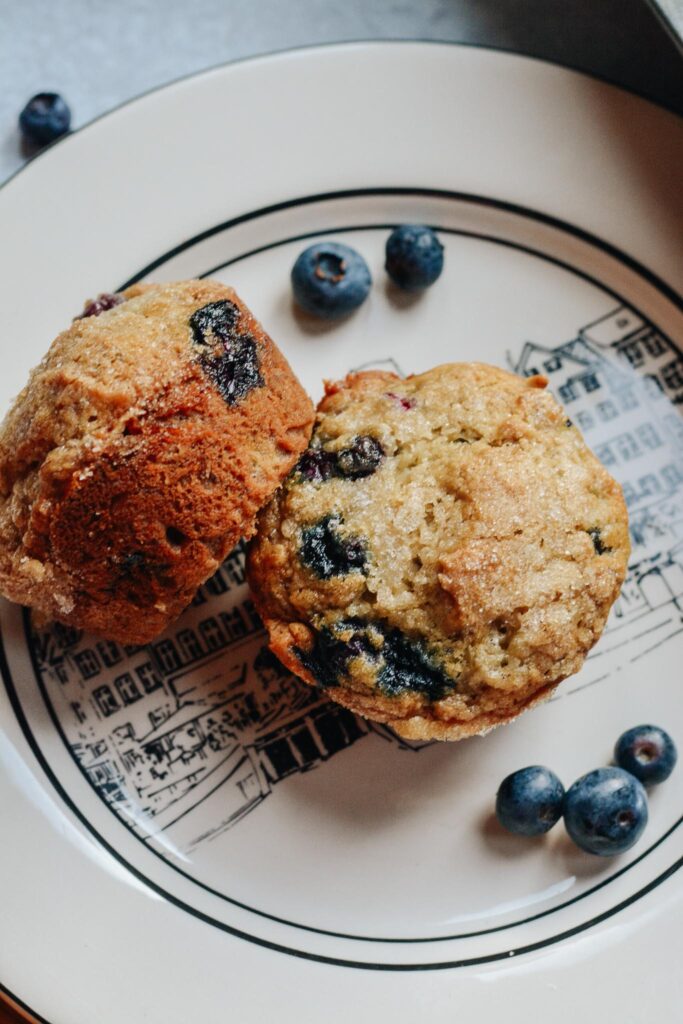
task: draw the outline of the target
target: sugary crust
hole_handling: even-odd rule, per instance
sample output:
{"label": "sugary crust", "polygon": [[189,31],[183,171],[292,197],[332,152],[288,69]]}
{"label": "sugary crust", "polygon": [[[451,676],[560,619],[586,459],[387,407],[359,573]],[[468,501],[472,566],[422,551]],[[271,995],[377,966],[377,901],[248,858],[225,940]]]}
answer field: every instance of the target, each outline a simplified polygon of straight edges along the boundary
{"label": "sugary crust", "polygon": [[[548,697],[563,678],[577,671],[601,632],[625,574],[629,550],[626,507],[620,490],[546,391],[544,378],[521,379],[496,368],[479,364],[450,364],[404,381],[387,374],[355,374],[328,386],[317,415],[314,443],[337,452],[361,434],[379,438],[387,457],[376,472],[364,478],[307,482],[295,470],[262,513],[248,559],[249,580],[275,654],[307,683],[316,684],[309,656],[322,629],[345,639],[343,623],[377,623],[423,645],[457,685],[437,699],[408,688],[389,694],[382,691],[370,658],[352,657],[328,696],[362,715],[389,724],[404,737],[454,739],[487,731]],[[322,580],[299,560],[302,530],[331,513],[338,516],[343,537],[362,537],[370,554],[365,569]]]}
{"label": "sugary crust", "polygon": [[[44,617],[75,625],[126,643],[145,643],[157,635],[191,600],[198,585],[214,572],[237,541],[254,533],[255,516],[306,447],[313,418],[312,405],[280,352],[233,291],[215,281],[193,281],[130,288],[126,302],[96,317],[77,320],[57,338],[0,427],[0,589],[8,598],[33,607]],[[198,308],[225,300],[238,308],[238,336],[253,339],[261,378],[259,384],[229,404],[198,358],[188,319]]]}

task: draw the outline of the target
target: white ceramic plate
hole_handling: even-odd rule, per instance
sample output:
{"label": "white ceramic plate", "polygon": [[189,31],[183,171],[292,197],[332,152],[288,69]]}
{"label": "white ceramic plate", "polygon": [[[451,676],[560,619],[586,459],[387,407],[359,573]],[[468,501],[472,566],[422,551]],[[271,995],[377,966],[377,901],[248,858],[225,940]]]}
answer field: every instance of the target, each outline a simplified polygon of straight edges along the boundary
{"label": "white ceramic plate", "polygon": [[[408,744],[326,702],[262,656],[263,637],[247,600],[241,553],[236,553],[162,640],[131,651],[58,627],[34,633],[21,609],[2,604],[3,679],[0,695],[0,981],[52,1024],[151,1022],[415,1020],[549,1021],[674,1019],[680,931],[680,777],[652,793],[650,822],[640,844],[617,860],[592,858],[573,849],[560,825],[542,841],[504,836],[490,816],[498,781],[524,763],[548,763],[567,782],[609,759],[615,737],[629,725],[653,719],[683,741],[680,674],[683,639],[683,377],[680,283],[680,126],[674,116],[605,84],[537,61],[475,49],[425,44],[362,44],[295,52],[218,69],[150,94],[89,126],[32,163],[0,193],[3,408],[55,334],[92,294],[142,277],[163,280],[210,274],[235,286],[274,336],[316,399],[322,380],[363,364],[418,371],[444,360],[485,359],[523,373],[544,372],[595,450],[624,485],[630,508],[634,550],[628,580],[600,643],[579,675],[563,683],[553,701],[485,738],[449,745]],[[348,322],[324,329],[292,309],[288,271],[305,238],[339,237],[364,253],[376,280],[369,301]],[[403,301],[384,284],[383,247],[389,226],[406,220],[435,224],[446,247],[446,269],[440,282],[418,301]]]}

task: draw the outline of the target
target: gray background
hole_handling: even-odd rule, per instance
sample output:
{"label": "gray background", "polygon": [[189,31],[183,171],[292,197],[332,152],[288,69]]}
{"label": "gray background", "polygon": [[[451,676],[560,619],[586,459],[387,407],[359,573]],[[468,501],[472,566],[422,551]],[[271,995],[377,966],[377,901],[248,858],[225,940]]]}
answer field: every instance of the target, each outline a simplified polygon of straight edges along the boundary
{"label": "gray background", "polygon": [[[363,38],[418,38],[459,41],[494,46],[553,60],[600,75],[683,112],[683,62],[675,42],[646,0],[118,0],[0,0],[0,181],[17,169],[31,152],[20,140],[15,119],[27,99],[37,91],[60,91],[72,107],[74,128],[143,91],[184,75],[235,58],[307,44]],[[330,84],[330,88],[343,89],[343,81]]]}

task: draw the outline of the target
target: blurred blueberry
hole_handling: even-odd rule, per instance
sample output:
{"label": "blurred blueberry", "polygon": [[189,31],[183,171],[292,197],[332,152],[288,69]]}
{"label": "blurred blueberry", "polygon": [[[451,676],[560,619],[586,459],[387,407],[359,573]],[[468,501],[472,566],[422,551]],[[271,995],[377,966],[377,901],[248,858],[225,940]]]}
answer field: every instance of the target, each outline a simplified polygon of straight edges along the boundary
{"label": "blurred blueberry", "polygon": [[501,784],[496,797],[496,815],[501,825],[513,833],[529,836],[541,835],[552,828],[561,816],[564,796],[564,788],[558,777],[550,770],[541,766],[530,766],[519,770],[506,777]]}
{"label": "blurred blueberry", "polygon": [[71,124],[71,113],[68,106],[58,93],[38,93],[30,99],[19,115],[19,127],[23,135],[32,142],[41,145],[47,145],[68,132]]}
{"label": "blurred blueberry", "polygon": [[641,725],[632,728],[622,734],[616,743],[614,755],[618,765],[633,775],[644,784],[656,784],[665,781],[673,771],[677,760],[677,749],[671,737],[660,727],[652,725]]}
{"label": "blurred blueberry", "polygon": [[442,272],[444,260],[443,247],[434,231],[427,226],[407,224],[398,227],[391,233],[386,244],[386,259],[385,268],[389,276],[399,288],[408,291],[420,291],[434,283]]}
{"label": "blurred blueberry", "polygon": [[296,260],[291,273],[292,288],[296,301],[305,311],[326,319],[336,319],[347,315],[361,305],[368,295],[372,281],[370,271],[363,257],[349,246],[333,242],[319,242],[305,249]]}
{"label": "blurred blueberry", "polygon": [[81,319],[99,315],[103,312],[107,311],[126,301],[124,296],[120,293],[100,293],[96,299],[88,300],[85,305],[82,313],[73,319]]}
{"label": "blurred blueberry", "polygon": [[603,856],[609,856],[621,853],[632,847],[642,834],[648,819],[647,797],[644,788],[634,776],[618,767],[604,767],[592,771],[578,779],[567,792],[564,804],[565,826],[572,840],[583,850]]}

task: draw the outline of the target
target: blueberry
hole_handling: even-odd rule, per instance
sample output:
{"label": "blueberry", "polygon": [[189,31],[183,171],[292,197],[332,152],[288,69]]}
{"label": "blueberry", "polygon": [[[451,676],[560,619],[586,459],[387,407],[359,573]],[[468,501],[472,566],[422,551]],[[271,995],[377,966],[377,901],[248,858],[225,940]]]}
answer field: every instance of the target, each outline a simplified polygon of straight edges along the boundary
{"label": "blueberry", "polygon": [[303,452],[297,465],[296,470],[304,480],[317,483],[324,482],[336,474],[337,457],[336,453],[327,451],[321,448],[310,448]]}
{"label": "blueberry", "polygon": [[312,447],[306,450],[300,458],[295,471],[307,482],[320,483],[334,477],[341,477],[349,479],[357,479],[368,476],[375,472],[384,459],[384,449],[380,442],[370,435],[362,435],[354,438],[349,446],[337,452],[331,452],[322,448]]}
{"label": "blueberry", "polygon": [[427,226],[407,224],[396,227],[386,242],[386,257],[385,268],[389,276],[399,288],[408,291],[419,291],[425,289],[437,280],[443,269],[443,247],[434,231]]}
{"label": "blueberry", "polygon": [[256,342],[250,335],[244,335],[224,344],[224,350],[217,355],[201,357],[200,363],[204,371],[228,405],[235,405],[253,389],[265,385],[261,372]]}
{"label": "blueberry", "polygon": [[542,766],[529,766],[507,776],[501,784],[496,797],[496,815],[501,825],[511,832],[528,836],[540,835],[550,830],[561,817],[564,795],[564,788],[558,777],[550,770]]}
{"label": "blueberry", "polygon": [[425,694],[429,700],[437,700],[454,690],[456,681],[446,674],[419,640],[410,638],[397,629],[386,630],[384,642],[380,651],[384,663],[377,676],[378,687],[388,696],[397,696],[406,692],[417,692]]}
{"label": "blueberry", "polygon": [[94,316],[98,316],[103,312],[107,311],[126,301],[124,296],[119,293],[100,293],[96,299],[87,301],[82,313],[78,315],[75,319],[88,318]]}
{"label": "blueberry", "polygon": [[565,825],[572,840],[585,851],[603,856],[609,856],[621,853],[632,847],[643,832],[648,820],[648,809],[646,793],[641,783],[631,774],[618,767],[606,767],[593,770],[576,781],[567,792],[564,804]]}
{"label": "blueberry", "polygon": [[350,446],[340,451],[337,455],[337,469],[342,476],[352,479],[362,478],[373,474],[384,459],[384,449],[380,442],[371,435],[362,435],[354,438]]}
{"label": "blueberry", "polygon": [[201,347],[210,345],[212,341],[229,341],[234,338],[239,320],[239,310],[236,304],[228,300],[217,300],[197,309],[191,316],[189,321],[194,343]]}
{"label": "blueberry", "polygon": [[321,579],[329,579],[334,576],[345,575],[354,571],[361,571],[366,563],[366,545],[359,537],[341,537],[338,531],[342,521],[339,515],[329,515],[313,525],[303,529],[299,555],[303,564],[309,568]]}
{"label": "blueberry", "polygon": [[294,296],[297,302],[305,311],[327,319],[336,319],[347,315],[361,305],[368,295],[371,285],[371,276],[367,264],[361,255],[348,246],[333,242],[320,242],[309,247],[300,254],[292,268],[291,279]]}
{"label": "blueberry", "polygon": [[343,641],[337,640],[329,629],[325,628],[316,633],[311,648],[306,651],[299,647],[294,647],[294,651],[303,667],[309,671],[319,685],[326,688],[339,686],[339,678],[346,672],[346,666],[350,656],[347,644]]}
{"label": "blueberry", "polygon": [[314,677],[320,686],[331,687],[339,685],[340,678],[346,674],[349,661],[353,658],[372,653],[363,628],[363,623],[356,620],[339,620],[330,627],[325,626],[315,632],[312,646],[307,652],[295,646],[295,652],[301,663]]}
{"label": "blueberry", "polygon": [[38,93],[30,99],[19,115],[19,127],[23,135],[32,142],[41,145],[45,145],[64,135],[69,131],[71,120],[71,111],[63,99],[58,93]]}
{"label": "blueberry", "polygon": [[587,531],[592,540],[595,552],[599,555],[601,555],[612,550],[611,548],[604,544],[600,528],[594,527]]}
{"label": "blueberry", "polygon": [[220,300],[208,304],[196,310],[189,319],[193,342],[199,352],[198,360],[203,370],[228,405],[235,405],[255,388],[265,386],[261,372],[258,348],[254,337],[248,332],[239,332],[239,308],[228,300]]}
{"label": "blueberry", "polygon": [[398,630],[387,627],[384,623],[351,618],[339,620],[316,631],[312,647],[307,651],[295,649],[298,658],[322,686],[336,686],[347,671],[352,658],[363,656],[377,664],[377,686],[386,696],[397,696],[408,691],[421,692],[434,701],[454,689],[454,680],[444,673],[419,641],[409,638]]}
{"label": "blueberry", "polygon": [[665,781],[673,771],[677,760],[677,749],[671,737],[662,729],[653,725],[641,725],[632,728],[622,734],[617,741],[614,754],[617,764],[645,784],[656,784]]}

